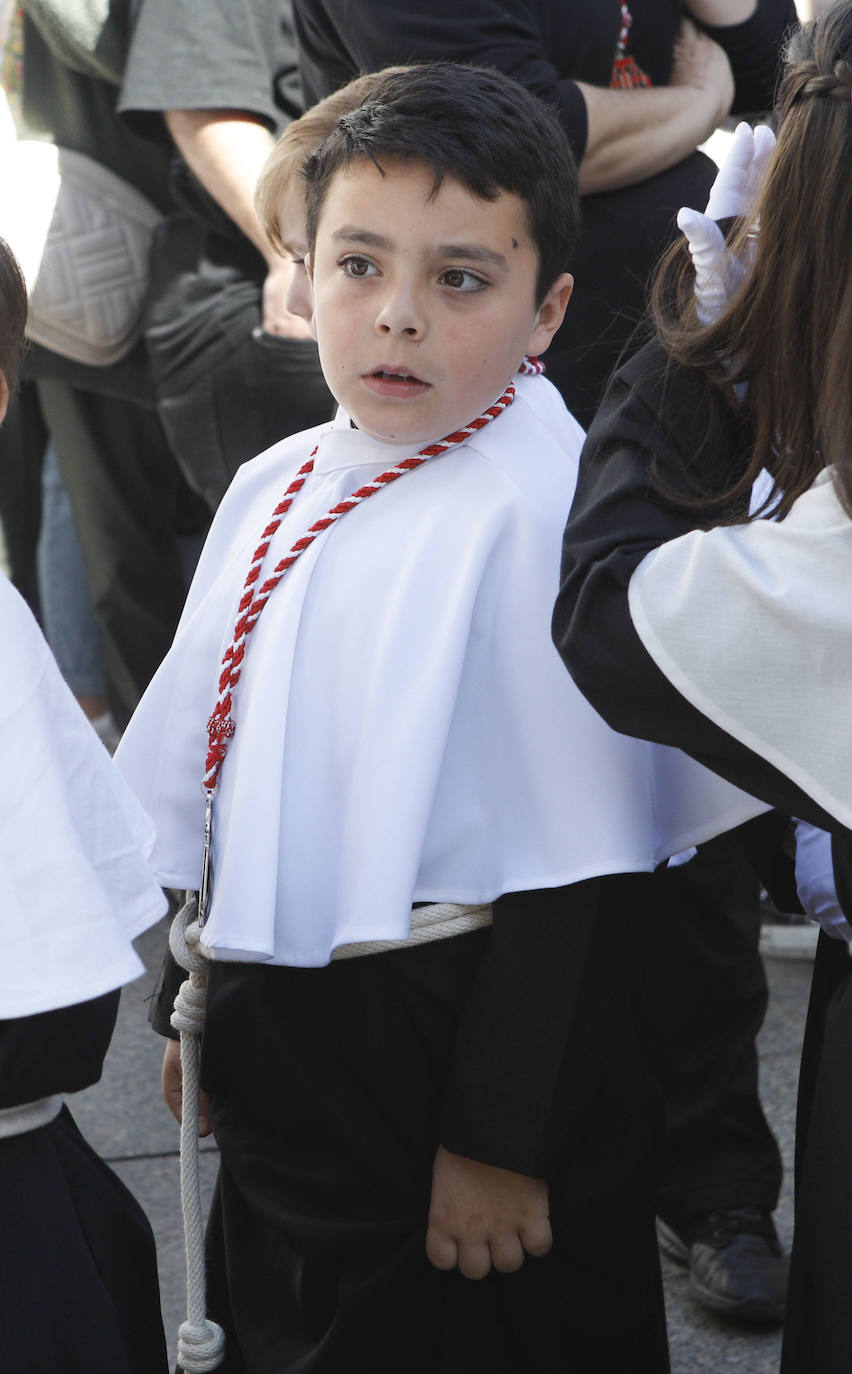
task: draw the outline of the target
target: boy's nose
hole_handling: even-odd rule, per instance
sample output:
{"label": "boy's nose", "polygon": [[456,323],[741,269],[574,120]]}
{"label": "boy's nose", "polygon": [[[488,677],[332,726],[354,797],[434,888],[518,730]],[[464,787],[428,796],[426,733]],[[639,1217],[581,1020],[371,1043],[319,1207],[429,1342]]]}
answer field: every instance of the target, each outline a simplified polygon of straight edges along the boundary
{"label": "boy's nose", "polygon": [[379,334],[404,336],[414,339],[422,337],[425,327],[425,322],[414,292],[406,290],[396,290],[387,294],[376,318],[376,327]]}

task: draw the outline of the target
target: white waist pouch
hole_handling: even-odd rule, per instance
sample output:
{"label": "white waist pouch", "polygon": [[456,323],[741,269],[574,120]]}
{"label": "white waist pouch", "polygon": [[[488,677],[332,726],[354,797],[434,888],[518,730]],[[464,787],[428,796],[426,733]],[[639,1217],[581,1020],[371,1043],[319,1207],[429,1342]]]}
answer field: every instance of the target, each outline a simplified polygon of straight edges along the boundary
{"label": "white waist pouch", "polygon": [[30,304],[27,334],[30,339],[74,361],[104,367],[121,359],[139,336],[141,308],[147,285],[152,234],[162,215],[143,195],[117,175],[85,155],[38,141],[23,140],[6,144],[0,151],[0,165],[10,194],[4,198],[0,229],[21,264],[28,289]]}

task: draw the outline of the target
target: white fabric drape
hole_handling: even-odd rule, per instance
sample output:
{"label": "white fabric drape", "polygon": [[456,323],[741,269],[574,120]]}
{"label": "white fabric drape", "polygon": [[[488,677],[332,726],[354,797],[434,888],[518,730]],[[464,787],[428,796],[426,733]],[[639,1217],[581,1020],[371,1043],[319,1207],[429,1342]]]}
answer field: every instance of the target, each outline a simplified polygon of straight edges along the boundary
{"label": "white fabric drape", "polygon": [[657,665],[684,697],[728,733],[783,772],[844,825],[852,827],[852,728],[848,726],[852,688],[852,525],[837,496],[830,470],[823,471],[782,522],[759,520],[745,525],[690,532],[654,550],[636,569],[629,587],[630,612],[637,632]]}
{"label": "white fabric drape", "polygon": [[68,689],[28,608],[6,578],[0,578],[0,616],[4,645],[0,722],[4,774],[0,794],[0,1018],[35,1014],[84,1001],[118,987],[145,972],[130,940],[154,923],[165,910],[165,897],[151,875],[145,857],[153,838],[152,828]]}
{"label": "white fabric drape", "polygon": [[[562,885],[605,873],[648,870],[662,859],[765,808],[680,755],[614,734],[578,692],[552,646],[549,617],[558,586],[561,534],[573,492],[582,433],[548,381],[517,376],[515,404],[465,444],[407,475],[351,512],[307,550],[271,597],[250,639],[236,701],[236,731],[224,765],[214,813],[212,902],[203,940],[214,956],[306,965],[325,964],[338,944],[406,938],[412,901],[486,904],[504,892]],[[327,508],[413,450],[375,444],[340,414],[333,424],[280,443],[240,470],[214,522],[175,642],[126,733],[116,759],[158,827],[154,861],[161,882],[189,888],[198,884],[204,805],[200,783],[221,655],[230,640],[242,583],[261,532],[289,482],[318,441],[315,469],[272,541],[268,569]]]}

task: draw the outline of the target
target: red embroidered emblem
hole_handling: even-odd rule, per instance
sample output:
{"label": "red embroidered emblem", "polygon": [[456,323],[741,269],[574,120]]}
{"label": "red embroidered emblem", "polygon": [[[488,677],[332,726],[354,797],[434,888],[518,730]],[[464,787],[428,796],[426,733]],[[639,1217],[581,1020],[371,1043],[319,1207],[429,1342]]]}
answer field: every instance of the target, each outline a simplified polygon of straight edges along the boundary
{"label": "red embroidered emblem", "polygon": [[620,7],[621,13],[621,25],[614,64],[609,86],[614,89],[631,89],[652,86],[651,80],[638,64],[633,56],[627,53],[628,38],[633,19],[627,4],[623,2]]}

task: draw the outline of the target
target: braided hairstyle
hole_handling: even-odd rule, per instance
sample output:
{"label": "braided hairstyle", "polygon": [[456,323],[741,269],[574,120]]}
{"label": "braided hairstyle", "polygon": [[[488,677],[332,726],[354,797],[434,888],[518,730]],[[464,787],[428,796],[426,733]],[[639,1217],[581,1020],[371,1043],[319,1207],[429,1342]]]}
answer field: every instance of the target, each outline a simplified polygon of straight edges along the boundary
{"label": "braided hairstyle", "polygon": [[[834,463],[838,495],[852,516],[852,0],[840,0],[829,11],[794,32],[788,44],[777,100],[778,140],[757,204],[747,220],[738,222],[729,242],[730,251],[746,261],[753,256],[751,271],[719,320],[702,327],[695,313],[692,266],[685,244],[676,245],[663,261],[654,287],[653,312],[658,334],[671,360],[704,373],[718,400],[717,411],[734,406],[744,423],[750,457],[726,492],[720,494],[694,487],[694,507],[723,503],[725,509],[743,510],[743,501],[762,467],[772,474],[780,501],[777,512],[782,518],[823,467]],[[659,473],[651,472],[656,489],[671,497]]]}

